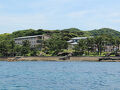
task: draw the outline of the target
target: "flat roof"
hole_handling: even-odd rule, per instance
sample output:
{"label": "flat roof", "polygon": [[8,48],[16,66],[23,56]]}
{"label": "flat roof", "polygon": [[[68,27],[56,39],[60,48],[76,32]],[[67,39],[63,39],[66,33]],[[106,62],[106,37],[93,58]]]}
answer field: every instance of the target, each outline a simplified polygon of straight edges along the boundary
{"label": "flat roof", "polygon": [[88,37],[73,37],[75,38],[71,38],[74,39],[86,39]]}
{"label": "flat roof", "polygon": [[15,38],[16,39],[21,39],[30,38],[34,38],[40,36],[44,36],[42,35],[37,35],[33,36],[28,36]]}
{"label": "flat roof", "polygon": [[76,37],[72,38],[72,40],[75,39],[79,39],[77,40],[82,39],[93,38],[93,36],[89,36],[91,37]]}

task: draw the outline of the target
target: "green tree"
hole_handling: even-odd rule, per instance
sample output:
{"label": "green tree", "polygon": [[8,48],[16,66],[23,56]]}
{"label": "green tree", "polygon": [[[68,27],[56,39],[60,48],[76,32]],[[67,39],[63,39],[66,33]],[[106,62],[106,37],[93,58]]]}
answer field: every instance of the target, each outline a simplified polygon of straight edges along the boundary
{"label": "green tree", "polygon": [[15,44],[14,40],[10,40],[9,43],[10,56],[15,56]]}
{"label": "green tree", "polygon": [[100,36],[96,36],[95,39],[95,44],[97,47],[98,55],[101,55],[103,49],[104,43],[105,45],[104,37]]}
{"label": "green tree", "polygon": [[26,40],[24,42],[23,40],[23,45],[21,50],[21,54],[24,56],[26,56],[30,51],[30,42]]}
{"label": "green tree", "polygon": [[22,45],[15,45],[14,49],[15,53],[17,56],[21,56],[22,55],[21,51],[22,53],[21,49],[22,51]]}
{"label": "green tree", "polygon": [[31,48],[31,50],[30,55],[33,56],[37,56],[38,49],[36,48]]}
{"label": "green tree", "polygon": [[7,41],[4,40],[0,42],[0,52],[2,56],[8,56],[8,45]]}
{"label": "green tree", "polygon": [[87,45],[87,40],[85,39],[80,39],[77,45],[76,44],[74,48],[76,55],[81,55],[85,54],[85,51],[87,47],[86,43]]}
{"label": "green tree", "polygon": [[46,45],[48,53],[49,52],[53,52],[53,55],[56,55],[64,49],[67,49],[68,47],[68,43],[60,38],[60,37],[55,36],[51,38],[52,39],[47,40],[45,45]]}
{"label": "green tree", "polygon": [[93,37],[91,38],[87,38],[86,41],[86,46],[88,53],[89,56],[89,52],[94,50],[95,44],[94,38]]}

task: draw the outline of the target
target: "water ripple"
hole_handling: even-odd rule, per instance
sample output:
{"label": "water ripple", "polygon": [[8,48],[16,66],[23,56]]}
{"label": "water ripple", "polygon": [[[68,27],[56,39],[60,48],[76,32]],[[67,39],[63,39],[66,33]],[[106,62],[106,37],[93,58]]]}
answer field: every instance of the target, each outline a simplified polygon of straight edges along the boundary
{"label": "water ripple", "polygon": [[120,86],[119,88],[120,82],[120,77],[119,79],[120,73],[120,68],[119,70],[120,63],[114,62],[115,63],[109,62],[111,63],[101,62],[103,63],[95,62],[12,62],[14,63],[8,62],[0,62],[0,90],[120,90]]}

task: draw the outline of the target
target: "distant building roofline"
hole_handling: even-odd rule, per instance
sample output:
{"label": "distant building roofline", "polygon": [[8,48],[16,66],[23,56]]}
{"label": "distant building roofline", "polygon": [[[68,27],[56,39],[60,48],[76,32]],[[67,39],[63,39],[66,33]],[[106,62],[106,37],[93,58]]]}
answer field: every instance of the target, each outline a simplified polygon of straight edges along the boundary
{"label": "distant building roofline", "polygon": [[89,37],[73,37],[75,38],[71,38],[74,39],[85,39]]}
{"label": "distant building roofline", "polygon": [[30,38],[34,38],[40,36],[44,36],[42,35],[37,35],[33,36],[28,36],[15,38],[16,39],[23,39]]}
{"label": "distant building roofline", "polygon": [[93,36],[89,36],[91,37],[75,37],[71,39],[82,39],[93,38]]}

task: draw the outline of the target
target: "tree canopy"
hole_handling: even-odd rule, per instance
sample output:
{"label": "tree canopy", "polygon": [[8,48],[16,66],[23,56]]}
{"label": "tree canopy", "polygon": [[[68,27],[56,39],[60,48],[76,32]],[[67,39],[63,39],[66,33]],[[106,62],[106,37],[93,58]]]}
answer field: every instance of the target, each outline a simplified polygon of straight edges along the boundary
{"label": "tree canopy", "polygon": [[[94,30],[83,31],[79,29],[75,28],[68,28],[70,29],[56,30],[46,30],[40,29],[36,30],[32,29],[22,30],[16,31],[12,33],[8,33],[0,34],[0,56],[9,56],[22,55],[24,56],[29,55],[34,56],[38,54],[38,52],[41,52],[52,55],[56,55],[60,52],[64,52],[64,50],[67,50],[69,45],[67,42],[68,41],[72,38],[77,37],[88,37],[92,36],[95,38],[88,38],[85,40],[80,40],[78,44],[79,45],[76,45],[74,49],[76,53],[78,53],[82,55],[84,54],[89,55],[91,53],[96,53],[96,55],[101,55],[102,52],[104,52],[105,46],[105,45],[109,44],[113,45],[113,51],[117,46],[119,49],[120,39],[120,32],[113,29],[107,28],[96,29]],[[26,36],[43,35],[43,34],[50,35],[51,37],[50,39],[44,42],[41,42],[44,44],[41,44],[41,45],[31,49],[28,41],[23,42],[23,45],[16,45],[14,41],[14,38]],[[36,49],[42,47],[44,49]],[[95,47],[97,52],[94,51]]]}

